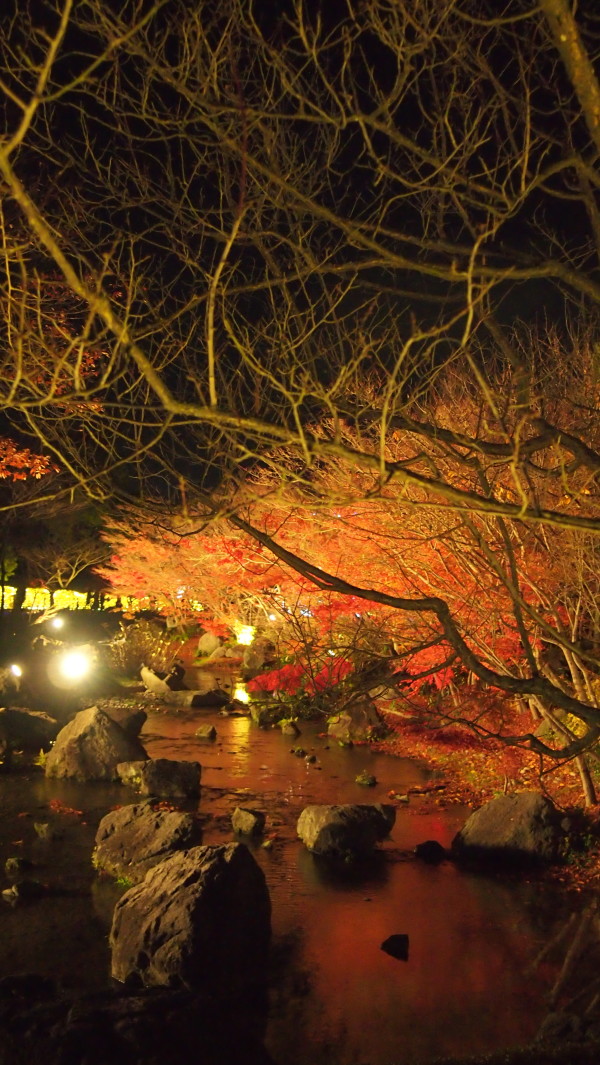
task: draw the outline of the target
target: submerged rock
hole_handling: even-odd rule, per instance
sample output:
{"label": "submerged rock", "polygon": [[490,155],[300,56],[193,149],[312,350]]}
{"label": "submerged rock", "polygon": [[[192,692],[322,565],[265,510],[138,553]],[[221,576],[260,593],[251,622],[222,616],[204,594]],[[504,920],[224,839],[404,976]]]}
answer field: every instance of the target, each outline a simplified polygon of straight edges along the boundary
{"label": "submerged rock", "polygon": [[525,860],[554,861],[559,858],[564,840],[564,832],[560,824],[561,816],[550,800],[539,792],[525,791],[512,795],[501,796],[490,801],[472,814],[452,842],[453,857],[494,861],[521,861]]}
{"label": "submerged rock", "polygon": [[151,868],[171,857],[173,853],[201,843],[201,830],[197,821],[191,814],[157,809],[152,801],[122,807],[106,815],[100,822],[95,839],[94,864],[97,868],[114,876],[135,883],[140,882]]}
{"label": "submerged rock", "polygon": [[248,990],[264,982],[270,936],[270,901],[264,874],[244,844],[232,843],[224,846],[197,847],[177,853],[150,870],[143,882],[125,893],[116,905],[110,937],[113,978],[124,983],[137,982],[147,987],[160,986],[204,990],[229,996]]}
{"label": "submerged rock", "polygon": [[342,805],[308,805],[302,812],[297,824],[297,834],[312,853],[337,857],[362,856],[371,852],[377,843],[385,839],[388,835],[395,822],[395,810],[393,806],[380,804],[346,804]]}
{"label": "submerged rock", "polygon": [[121,762],[147,759],[147,754],[139,740],[127,733],[102,710],[93,706],[80,712],[59,732],[54,745],[47,756],[45,764],[45,776],[74,778],[81,781],[94,780],[117,780],[116,766]]}
{"label": "submerged rock", "polygon": [[197,798],[200,794],[201,768],[200,763],[192,761],[165,759],[146,759],[120,763],[116,768],[117,777],[125,784],[136,789],[141,796],[163,798]]}

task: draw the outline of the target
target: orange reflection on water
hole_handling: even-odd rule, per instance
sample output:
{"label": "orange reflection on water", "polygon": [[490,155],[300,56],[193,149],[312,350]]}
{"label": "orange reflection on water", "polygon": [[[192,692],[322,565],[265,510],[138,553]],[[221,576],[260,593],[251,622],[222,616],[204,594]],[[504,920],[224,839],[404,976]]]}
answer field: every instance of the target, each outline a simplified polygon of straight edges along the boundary
{"label": "orange reflection on water", "polygon": [[244,774],[249,771],[250,753],[249,735],[252,724],[250,717],[233,717],[228,721],[229,733],[228,742],[231,746],[230,752],[232,772],[236,775]]}

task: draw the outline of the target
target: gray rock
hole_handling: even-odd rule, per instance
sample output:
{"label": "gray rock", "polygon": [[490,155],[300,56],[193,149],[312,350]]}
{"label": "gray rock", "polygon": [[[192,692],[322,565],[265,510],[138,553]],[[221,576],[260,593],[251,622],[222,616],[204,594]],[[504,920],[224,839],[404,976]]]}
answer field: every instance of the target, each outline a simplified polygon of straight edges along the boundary
{"label": "gray rock", "polygon": [[93,861],[97,868],[114,876],[136,883],[140,882],[151,868],[171,857],[173,853],[201,843],[201,831],[198,822],[191,814],[157,809],[151,801],[123,807],[108,814],[101,820],[96,834]]}
{"label": "gray rock", "polygon": [[209,632],[205,632],[198,640],[197,651],[199,655],[203,656],[210,655],[220,647],[222,642],[221,638]]}
{"label": "gray rock", "polygon": [[129,735],[138,737],[147,719],[147,713],[141,708],[137,708],[121,706],[102,706],[102,710]]}
{"label": "gray rock", "polygon": [[383,723],[373,702],[368,697],[346,706],[344,711],[330,720],[328,726],[328,735],[339,742],[345,743],[369,741],[383,729]]}
{"label": "gray rock", "polygon": [[166,798],[197,798],[200,794],[201,767],[198,762],[163,759],[147,759],[119,763],[116,768],[116,774],[123,783],[136,789],[142,796]]}
{"label": "gray rock", "polygon": [[244,835],[259,835],[263,832],[266,820],[266,816],[264,812],[252,809],[236,807],[232,815],[232,827],[235,832]]}
{"label": "gray rock", "polygon": [[156,986],[177,987],[234,995],[263,981],[270,936],[270,901],[263,873],[246,847],[238,842],[222,846],[197,847],[177,853],[150,870],[143,882],[125,893],[116,905],[110,937],[113,978],[121,982],[136,982],[148,987]]}
{"label": "gray rock", "polygon": [[559,858],[564,835],[560,825],[561,816],[549,799],[537,792],[525,791],[512,795],[505,795],[492,800],[472,814],[452,842],[452,854],[458,858],[471,858],[489,860],[532,860],[553,861]]}
{"label": "gray rock", "polygon": [[377,843],[385,839],[388,835],[395,822],[395,810],[393,806],[380,804],[346,804],[342,805],[308,805],[301,813],[297,826],[297,833],[309,850],[316,854],[341,857],[366,855],[371,852]]}
{"label": "gray rock", "polygon": [[219,708],[229,703],[230,697],[223,689],[216,688],[205,691],[199,690],[176,692],[171,693],[171,697],[167,701],[171,704],[185,707],[202,708]]}
{"label": "gray rock", "polygon": [[147,755],[139,740],[129,735],[105,713],[96,707],[91,707],[80,712],[59,732],[54,745],[46,757],[45,770],[47,777],[67,777],[83,781],[92,780],[117,780],[116,766],[121,762],[146,759]]}
{"label": "gray rock", "polygon": [[217,739],[217,731],[214,725],[206,724],[198,727],[193,736],[198,740],[211,742]]}

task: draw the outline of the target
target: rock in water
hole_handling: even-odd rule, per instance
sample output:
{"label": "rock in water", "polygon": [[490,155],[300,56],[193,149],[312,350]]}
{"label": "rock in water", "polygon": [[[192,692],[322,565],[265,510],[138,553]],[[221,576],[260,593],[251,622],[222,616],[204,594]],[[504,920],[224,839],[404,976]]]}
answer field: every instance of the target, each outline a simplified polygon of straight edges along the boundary
{"label": "rock in water", "polygon": [[197,798],[200,794],[201,765],[195,761],[164,759],[145,759],[147,760],[121,763],[116,767],[117,776],[125,784],[136,789],[143,797],[176,798]]}
{"label": "rock in water", "polygon": [[197,821],[191,814],[157,809],[152,800],[122,807],[107,814],[100,822],[95,839],[96,847],[93,858],[96,868],[122,879],[137,883],[143,880],[148,870],[171,857],[174,852],[195,846],[201,842],[201,830]]}
{"label": "rock in water", "polygon": [[372,699],[364,698],[348,705],[343,712],[331,719],[328,726],[328,736],[342,743],[363,742],[374,738],[383,728],[383,722]]}
{"label": "rock in water", "polygon": [[150,870],[143,882],[125,893],[116,905],[110,937],[113,978],[123,983],[136,982],[146,986],[180,987],[230,996],[251,989],[265,980],[270,934],[270,901],[264,874],[244,844],[232,843],[224,846],[197,847],[177,853]]}
{"label": "rock in water", "polygon": [[472,858],[493,861],[522,860],[553,861],[559,858],[564,835],[560,822],[561,816],[549,799],[537,792],[525,791],[512,795],[501,796],[490,801],[472,814],[452,842],[452,852],[455,858]]}
{"label": "rock in water", "polygon": [[78,713],[58,734],[54,746],[48,754],[45,763],[45,772],[48,777],[67,777],[82,781],[95,780],[117,780],[116,766],[121,762],[136,760],[146,760],[147,754],[138,739],[128,734],[104,712],[95,707],[91,707]]}
{"label": "rock in water", "polygon": [[395,821],[395,810],[393,806],[380,804],[345,804],[343,805],[317,805],[307,806],[301,813],[297,826],[297,833],[310,851],[317,854],[341,857],[360,856],[370,853],[376,844],[387,837]]}
{"label": "rock in water", "polygon": [[264,812],[248,808],[236,807],[232,814],[232,826],[234,831],[242,835],[259,835],[263,832],[266,820],[266,816]]}
{"label": "rock in water", "polygon": [[408,961],[409,951],[409,938],[408,934],[391,934],[381,945],[381,950],[398,960]]}

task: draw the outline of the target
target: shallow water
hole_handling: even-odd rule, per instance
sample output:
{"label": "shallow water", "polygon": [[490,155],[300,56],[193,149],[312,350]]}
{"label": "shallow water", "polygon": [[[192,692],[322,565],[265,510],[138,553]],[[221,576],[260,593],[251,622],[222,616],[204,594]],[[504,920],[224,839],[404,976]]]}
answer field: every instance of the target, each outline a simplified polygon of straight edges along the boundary
{"label": "shallow water", "polygon": [[[460,808],[440,809],[418,797],[398,807],[395,829],[373,862],[336,869],[307,853],[294,834],[300,810],[310,802],[388,801],[389,789],[402,793],[428,780],[427,770],[409,760],[393,759],[361,747],[348,749],[329,744],[314,725],[305,725],[298,740],[282,736],[278,730],[260,731],[246,717],[222,717],[210,711],[151,712],[141,738],[152,757],[194,758],[202,763],[201,812],[205,844],[232,839],[229,818],[235,805],[251,805],[267,812],[267,835],[276,834],[270,851],[257,844],[253,852],[265,872],[272,897],[275,974],[266,1044],[279,1065],[417,1065],[443,1054],[480,1052],[517,1044],[532,1038],[546,1009],[543,1001],[551,972],[527,974],[527,967],[564,915],[565,902],[553,888],[532,881],[495,878],[461,871],[448,862],[433,868],[411,858],[415,843],[432,838],[447,846],[469,812]],[[95,875],[89,861],[97,822],[111,807],[135,800],[132,793],[117,785],[84,785],[46,780],[40,770],[0,776],[3,816],[0,832],[0,858],[21,854],[35,862],[32,874],[49,886],[51,894],[28,906],[0,908],[0,976],[29,970],[56,976],[74,990],[102,988],[109,983],[108,932],[113,905],[122,889]],[[379,949],[382,941],[395,932],[409,934],[409,961],[397,961]],[[194,740],[193,731],[208,720],[216,725],[219,739],[211,745]],[[61,839],[40,840],[33,827],[36,821],[50,821],[64,833]],[[363,768],[377,776],[377,787],[364,789],[353,781]],[[301,746],[319,759],[312,766],[290,752],[291,746]],[[56,799],[83,814],[53,813],[47,804]]]}

